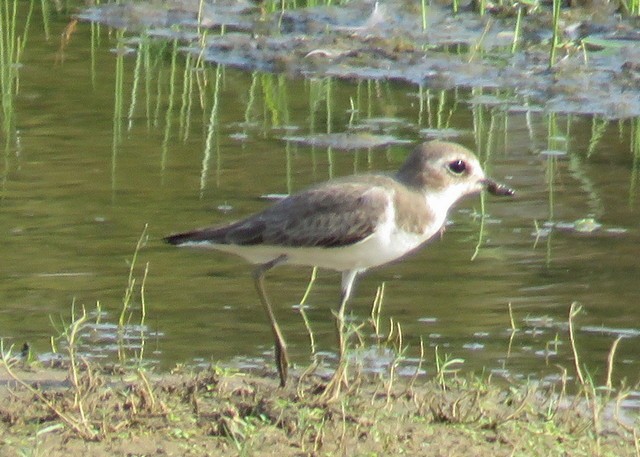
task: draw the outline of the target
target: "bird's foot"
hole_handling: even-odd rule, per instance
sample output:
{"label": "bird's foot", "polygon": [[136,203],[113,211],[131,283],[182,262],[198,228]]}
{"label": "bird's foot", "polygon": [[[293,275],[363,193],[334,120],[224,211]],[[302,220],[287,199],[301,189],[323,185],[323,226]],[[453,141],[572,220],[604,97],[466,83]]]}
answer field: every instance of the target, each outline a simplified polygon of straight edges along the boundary
{"label": "bird's foot", "polygon": [[288,355],[286,347],[283,341],[279,345],[276,341],[275,350],[275,358],[276,366],[280,379],[280,387],[285,387],[287,382],[288,374],[288,370],[289,364]]}

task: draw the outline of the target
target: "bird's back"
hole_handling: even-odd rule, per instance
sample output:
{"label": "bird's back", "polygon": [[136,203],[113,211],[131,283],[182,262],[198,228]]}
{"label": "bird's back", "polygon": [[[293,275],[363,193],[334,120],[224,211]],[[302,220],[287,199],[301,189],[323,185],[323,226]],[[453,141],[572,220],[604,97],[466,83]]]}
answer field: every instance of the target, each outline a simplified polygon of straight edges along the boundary
{"label": "bird's back", "polygon": [[383,218],[399,184],[391,177],[384,175],[359,175],[333,180],[289,196],[269,207],[244,219],[227,224],[194,230],[169,236],[164,240],[175,245],[194,245],[211,244],[247,246],[260,245],[298,247],[322,247],[326,248],[346,246],[356,243],[371,235]]}

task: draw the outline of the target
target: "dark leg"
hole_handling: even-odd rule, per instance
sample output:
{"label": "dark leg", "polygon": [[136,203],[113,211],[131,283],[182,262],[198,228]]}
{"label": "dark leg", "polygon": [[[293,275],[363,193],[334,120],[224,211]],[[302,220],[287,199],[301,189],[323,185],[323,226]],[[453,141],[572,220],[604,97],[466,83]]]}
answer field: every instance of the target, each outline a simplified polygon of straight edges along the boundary
{"label": "dark leg", "polygon": [[288,355],[284,338],[278,325],[270,303],[266,294],[264,286],[264,277],[265,273],[274,267],[286,261],[287,255],[282,255],[268,262],[257,267],[253,273],[255,285],[257,291],[268,318],[274,336],[276,368],[280,377],[280,386],[285,387],[288,373]]}

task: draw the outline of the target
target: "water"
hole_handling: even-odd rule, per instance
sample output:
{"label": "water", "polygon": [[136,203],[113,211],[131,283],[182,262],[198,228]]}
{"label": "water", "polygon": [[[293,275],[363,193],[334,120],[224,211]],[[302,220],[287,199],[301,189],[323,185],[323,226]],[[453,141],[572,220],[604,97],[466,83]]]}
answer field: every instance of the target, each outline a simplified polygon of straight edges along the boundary
{"label": "water", "polygon": [[[358,283],[349,308],[355,319],[367,321],[377,286],[386,282],[380,331],[389,332],[389,317],[401,326],[410,366],[416,363],[421,338],[425,341],[426,372],[432,372],[436,345],[440,355],[464,359],[463,370],[485,370],[511,378],[558,380],[561,366],[574,371],[566,321],[571,303],[578,302],[585,310],[574,319],[581,360],[598,382],[604,382],[607,354],[616,337],[622,336],[614,362],[614,378],[638,382],[640,326],[638,167],[630,146],[637,119],[610,122],[588,115],[547,114],[537,106],[523,108],[503,103],[515,94],[497,89],[429,90],[405,83],[290,78],[208,65],[190,70],[183,54],[171,58],[172,43],[144,45],[145,59],[114,53],[116,34],[101,30],[99,44],[91,47],[91,25],[80,23],[63,49],[57,38],[46,39],[37,21],[32,27],[20,70],[20,91],[14,107],[15,130],[7,139],[2,162],[0,272],[0,335],[12,343],[29,342],[39,354],[51,352],[50,339],[70,317],[73,302],[77,313],[84,304],[94,322],[85,336],[85,351],[97,357],[116,357],[114,339],[136,244],[147,224],[147,238],[135,261],[131,317],[125,312],[131,354],[145,341],[145,357],[165,369],[177,363],[221,362],[249,366],[271,358],[271,333],[253,287],[249,267],[241,259],[218,253],[179,250],[163,244],[161,238],[169,233],[239,218],[269,204],[260,196],[293,192],[315,182],[356,172],[397,169],[410,145],[427,137],[444,135],[478,150],[489,173],[517,189],[517,199],[486,198],[483,227],[479,199],[470,199],[453,211],[444,237],[405,261],[367,273]],[[303,367],[309,360],[308,336],[297,308],[311,271],[283,267],[270,273],[266,283],[295,362]],[[338,304],[339,275],[322,271],[308,299],[308,314],[320,350],[330,359],[336,350],[330,310]],[[340,150],[340,137],[326,145],[314,143],[319,135],[346,132],[383,136],[388,146]],[[58,37],[69,19],[61,14],[51,22],[51,37]],[[146,264],[149,270],[144,283],[145,320],[140,327],[141,289]],[[362,328],[366,341],[373,343],[371,327]],[[518,332],[510,330],[509,302]],[[375,359],[376,351],[365,351],[364,359]],[[477,257],[471,260],[481,237]]]}

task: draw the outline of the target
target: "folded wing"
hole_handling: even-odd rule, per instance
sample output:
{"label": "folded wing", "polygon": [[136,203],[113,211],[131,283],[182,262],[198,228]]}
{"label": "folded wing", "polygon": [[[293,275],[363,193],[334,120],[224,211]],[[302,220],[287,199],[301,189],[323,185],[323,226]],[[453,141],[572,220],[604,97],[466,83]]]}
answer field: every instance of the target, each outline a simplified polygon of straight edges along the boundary
{"label": "folded wing", "polygon": [[346,183],[342,182],[314,188],[289,196],[270,207],[245,219],[227,225],[211,227],[170,236],[165,239],[172,244],[218,244],[292,246],[301,247],[336,247],[354,244],[370,236],[380,222],[386,219],[390,196],[381,188],[361,183]]}

